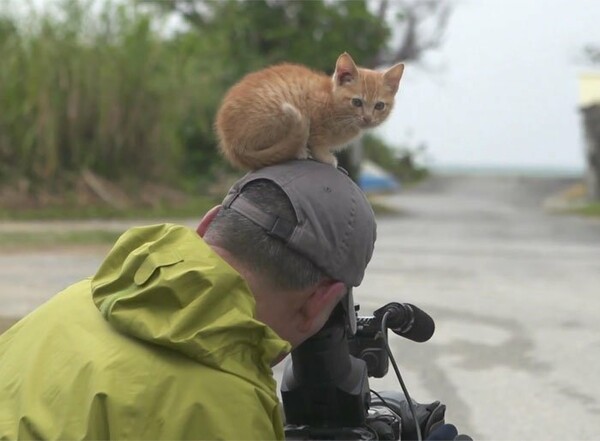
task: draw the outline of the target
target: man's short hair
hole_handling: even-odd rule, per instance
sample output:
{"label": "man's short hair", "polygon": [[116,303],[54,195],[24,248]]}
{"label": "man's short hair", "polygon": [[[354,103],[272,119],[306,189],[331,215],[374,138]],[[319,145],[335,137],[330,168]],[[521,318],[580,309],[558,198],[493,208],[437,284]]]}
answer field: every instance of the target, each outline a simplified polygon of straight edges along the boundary
{"label": "man's short hair", "polygon": [[[246,217],[234,210],[228,209],[221,209],[209,227],[204,236],[205,240],[210,243],[224,248],[243,263],[268,279],[278,289],[287,290],[304,289],[314,285],[327,276],[308,259],[291,249],[280,239],[269,234],[261,227]],[[242,193],[244,197],[266,213],[286,220],[293,224],[297,223],[296,214],[286,194],[275,184],[267,180],[259,180],[250,183],[244,187]]]}
{"label": "man's short hair", "polygon": [[251,268],[255,268],[269,277],[274,285],[283,288],[306,288],[312,286],[324,277],[344,283],[349,290],[341,303],[347,317],[349,331],[354,334],[356,330],[356,315],[353,302],[352,288],[360,285],[373,252],[376,235],[376,223],[372,208],[364,193],[343,169],[310,159],[297,159],[251,171],[233,184],[223,201],[220,213],[213,221],[214,226],[207,238],[226,249]]}

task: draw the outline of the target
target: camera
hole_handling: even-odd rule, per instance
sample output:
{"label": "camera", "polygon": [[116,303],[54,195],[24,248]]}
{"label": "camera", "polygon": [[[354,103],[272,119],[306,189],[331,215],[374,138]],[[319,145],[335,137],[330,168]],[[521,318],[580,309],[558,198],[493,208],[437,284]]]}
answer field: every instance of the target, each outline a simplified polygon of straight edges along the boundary
{"label": "camera", "polygon": [[361,359],[366,363],[368,376],[375,378],[382,378],[387,374],[389,366],[389,360],[385,346],[385,338],[387,338],[387,328],[382,332],[386,333],[382,335],[381,322],[374,317],[358,317],[357,319],[357,326],[355,335],[348,337],[349,351],[351,356]]}
{"label": "camera", "polygon": [[416,341],[426,341],[433,332],[433,320],[415,306],[394,303],[378,309],[373,317],[356,317],[356,332],[353,336],[349,329],[346,310],[338,304],[323,329],[292,351],[291,358],[285,367],[281,385],[281,391],[285,420],[285,432],[287,440],[341,440],[418,439],[421,433],[426,435],[444,422],[445,406],[438,401],[427,404],[420,404],[411,399],[406,390],[402,393],[394,391],[377,393],[369,389],[368,377],[382,378],[388,372],[389,362],[386,321],[389,315],[393,331]]}

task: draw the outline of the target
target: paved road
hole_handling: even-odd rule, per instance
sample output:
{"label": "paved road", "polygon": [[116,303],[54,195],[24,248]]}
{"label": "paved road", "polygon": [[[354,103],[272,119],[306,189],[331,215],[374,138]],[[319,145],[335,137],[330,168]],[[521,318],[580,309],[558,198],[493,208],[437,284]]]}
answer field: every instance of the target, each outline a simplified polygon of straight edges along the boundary
{"label": "paved road", "polygon": [[[600,439],[600,246],[600,222],[546,214],[541,201],[567,183],[540,179],[463,177],[435,180],[413,192],[399,195],[388,201],[405,210],[406,217],[380,220],[376,255],[364,284],[356,294],[367,310],[393,300],[415,303],[433,315],[438,329],[430,342],[418,344],[395,338],[394,345],[409,388],[417,400],[439,399],[448,405],[448,419],[479,439],[493,440],[540,439]],[[373,384],[383,389],[395,386],[390,376],[384,381]]]}
{"label": "paved road", "polygon": [[[566,181],[531,178],[470,176],[436,178],[415,189],[387,198],[386,202],[402,210],[402,216],[380,218],[378,240],[375,255],[364,283],[355,293],[365,315],[391,300],[418,304],[435,318],[437,329],[433,338],[423,345],[395,337],[392,344],[409,390],[418,401],[439,399],[448,406],[447,417],[464,431],[481,440],[543,439],[548,440],[591,440],[600,438],[600,246],[600,222],[545,213],[542,207],[543,199],[569,185]],[[77,249],[18,252],[14,250],[0,253],[0,310],[3,316],[20,316],[72,281],[92,273],[107,249]],[[376,390],[399,388],[389,374],[386,379],[370,381]],[[282,368],[277,367],[275,373],[280,378]]]}

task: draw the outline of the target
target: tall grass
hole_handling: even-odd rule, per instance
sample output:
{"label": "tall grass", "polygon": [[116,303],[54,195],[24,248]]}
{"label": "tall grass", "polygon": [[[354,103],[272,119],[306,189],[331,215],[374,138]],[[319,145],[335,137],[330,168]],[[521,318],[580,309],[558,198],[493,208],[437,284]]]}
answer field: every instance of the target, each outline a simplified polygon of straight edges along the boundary
{"label": "tall grass", "polygon": [[26,21],[0,14],[0,181],[24,177],[33,183],[52,184],[87,169],[111,178],[158,179],[162,181],[176,180],[190,163],[197,171],[214,161],[216,150],[211,128],[214,111],[223,89],[218,80],[219,66],[209,52],[216,50],[195,33],[167,39],[160,37],[153,19],[130,3],[117,5],[107,2],[69,0],[62,3],[61,9],[30,16]]}

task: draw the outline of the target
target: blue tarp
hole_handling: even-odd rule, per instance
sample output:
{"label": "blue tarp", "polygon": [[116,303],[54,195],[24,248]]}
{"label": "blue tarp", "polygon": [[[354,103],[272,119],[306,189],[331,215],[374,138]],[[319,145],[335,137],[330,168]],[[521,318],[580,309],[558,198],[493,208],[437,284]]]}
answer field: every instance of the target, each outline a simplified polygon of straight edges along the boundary
{"label": "blue tarp", "polygon": [[361,165],[361,169],[358,182],[359,186],[366,192],[381,192],[398,191],[401,187],[400,182],[390,174],[372,162],[367,161]]}

